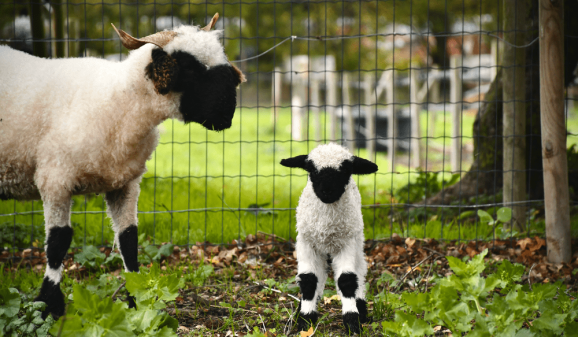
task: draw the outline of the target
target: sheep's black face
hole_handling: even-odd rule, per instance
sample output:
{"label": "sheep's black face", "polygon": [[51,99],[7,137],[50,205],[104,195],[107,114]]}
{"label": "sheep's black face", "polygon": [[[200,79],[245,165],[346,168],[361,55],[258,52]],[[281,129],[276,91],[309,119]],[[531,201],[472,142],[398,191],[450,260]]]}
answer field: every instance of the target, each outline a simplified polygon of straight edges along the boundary
{"label": "sheep's black face", "polygon": [[236,100],[237,87],[241,82],[240,74],[230,65],[218,65],[208,69],[193,56],[187,52],[177,51],[171,55],[178,65],[178,77],[172,91],[183,92],[179,108],[185,123],[194,122],[198,123],[210,130],[221,131],[231,126],[236,106]]}
{"label": "sheep's black face", "polygon": [[344,161],[341,165],[339,169],[328,167],[317,171],[312,162],[308,168],[309,175],[313,186],[313,189],[316,195],[323,203],[330,204],[339,200],[344,193],[351,176],[353,163],[350,161]]}

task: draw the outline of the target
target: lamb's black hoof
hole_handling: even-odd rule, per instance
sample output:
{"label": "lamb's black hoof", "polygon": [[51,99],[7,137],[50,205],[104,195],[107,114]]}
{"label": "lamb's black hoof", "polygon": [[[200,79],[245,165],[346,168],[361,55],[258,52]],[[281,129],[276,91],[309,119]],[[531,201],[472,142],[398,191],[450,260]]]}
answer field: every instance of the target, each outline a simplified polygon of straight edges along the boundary
{"label": "lamb's black hoof", "polygon": [[343,321],[346,331],[347,332],[351,335],[360,333],[362,324],[360,314],[356,313],[345,313],[343,316]]}
{"label": "lamb's black hoof", "polygon": [[48,278],[44,278],[39,295],[34,301],[40,301],[46,303],[47,306],[42,314],[42,318],[46,319],[50,313],[55,320],[64,315],[65,311],[65,307],[64,296],[60,288],[60,284],[55,284],[50,280]]}
{"label": "lamb's black hoof", "polygon": [[311,326],[315,326],[316,323],[318,319],[318,313],[316,312],[306,314],[300,313],[298,315],[297,323],[298,327],[298,331],[308,331]]}
{"label": "lamb's black hoof", "polygon": [[135,297],[129,295],[127,296],[128,306],[130,308],[136,308],[136,306]]}

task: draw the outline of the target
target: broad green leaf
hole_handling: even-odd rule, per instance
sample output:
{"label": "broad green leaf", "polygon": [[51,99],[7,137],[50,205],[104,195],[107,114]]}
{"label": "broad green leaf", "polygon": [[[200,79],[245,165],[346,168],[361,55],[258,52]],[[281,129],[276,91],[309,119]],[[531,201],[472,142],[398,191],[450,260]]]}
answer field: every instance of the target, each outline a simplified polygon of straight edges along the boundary
{"label": "broad green leaf", "polygon": [[4,316],[5,317],[9,318],[13,317],[19,312],[21,303],[21,298],[19,293],[17,289],[13,288],[0,288],[0,317]]}
{"label": "broad green leaf", "polygon": [[493,225],[494,224],[494,220],[490,214],[485,211],[480,209],[479,211],[478,209],[478,215],[480,218],[480,222],[483,224],[489,225]]}
{"label": "broad green leaf", "polygon": [[100,251],[97,247],[91,245],[89,246],[85,246],[82,251],[74,255],[74,260],[80,264],[86,267],[91,267],[95,268],[99,267],[105,261],[106,255]]}
{"label": "broad green leaf", "polygon": [[543,332],[552,332],[559,335],[563,332],[563,324],[567,314],[558,314],[550,312],[542,312],[542,314],[539,318],[535,319],[532,323],[533,328]]}
{"label": "broad green leaf", "polygon": [[571,323],[567,323],[564,329],[564,336],[567,337],[567,336],[574,337],[578,337],[578,322],[569,322]]}
{"label": "broad green leaf", "polygon": [[511,220],[512,216],[512,211],[510,208],[506,207],[501,207],[503,208],[498,209],[497,214],[497,219],[502,222],[504,223],[508,223]]}

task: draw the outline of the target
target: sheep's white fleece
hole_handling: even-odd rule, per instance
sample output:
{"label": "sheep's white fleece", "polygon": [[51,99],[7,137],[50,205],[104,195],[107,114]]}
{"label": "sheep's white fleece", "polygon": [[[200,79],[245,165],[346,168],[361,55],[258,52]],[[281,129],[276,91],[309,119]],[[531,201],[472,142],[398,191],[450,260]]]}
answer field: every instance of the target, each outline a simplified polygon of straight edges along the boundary
{"label": "sheep's white fleece", "polygon": [[[43,198],[47,202],[59,203],[74,194],[115,190],[140,177],[146,170],[145,163],[158,143],[158,125],[167,118],[179,118],[181,114],[178,109],[181,93],[170,93],[164,96],[156,93],[152,82],[144,77],[144,69],[151,61],[152,43],[131,52],[125,62],[115,62],[94,58],[42,59],[0,45],[0,165],[0,194],[22,200]],[[178,35],[162,49],[169,52],[180,50],[188,52],[209,67],[228,62],[219,39],[219,31],[204,32],[197,27],[182,26],[175,29]]]}
{"label": "sheep's white fleece", "polygon": [[307,184],[299,200],[296,212],[297,223],[296,228],[299,235],[298,239],[302,239],[312,246],[321,254],[329,254],[333,256],[340,252],[351,240],[364,242],[364,226],[361,211],[361,199],[359,191],[353,179],[351,177],[344,193],[338,201],[331,204],[326,204],[319,200],[314,191],[311,180],[308,178]]}

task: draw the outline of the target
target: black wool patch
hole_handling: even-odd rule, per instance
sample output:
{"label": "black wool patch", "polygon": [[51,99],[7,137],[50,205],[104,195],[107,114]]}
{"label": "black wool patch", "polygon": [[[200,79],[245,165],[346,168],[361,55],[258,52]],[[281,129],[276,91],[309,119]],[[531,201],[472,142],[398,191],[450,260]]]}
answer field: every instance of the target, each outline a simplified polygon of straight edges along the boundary
{"label": "black wool patch", "polygon": [[357,275],[348,271],[347,273],[342,273],[339,278],[337,283],[340,290],[345,298],[351,298],[355,297],[355,293],[358,286],[358,282]]}
{"label": "black wool patch", "polygon": [[64,296],[60,288],[60,284],[55,284],[49,279],[45,276],[41,287],[39,296],[34,299],[34,301],[40,301],[46,303],[47,305],[43,313],[41,318],[46,319],[50,313],[53,317],[56,320],[63,315],[65,311],[65,307]]}
{"label": "black wool patch", "polygon": [[367,323],[368,321],[368,313],[367,304],[365,300],[363,299],[356,299],[356,306],[359,313],[359,318],[361,323]]}
{"label": "black wool patch", "polygon": [[360,315],[357,313],[345,313],[343,316],[343,321],[346,331],[350,334],[359,334],[361,330],[361,324]]}
{"label": "black wool patch", "polygon": [[346,160],[341,164],[339,169],[327,167],[320,170],[313,169],[308,172],[313,186],[313,189],[317,197],[323,202],[327,204],[333,203],[339,200],[343,194],[350,180],[353,165],[351,161]]}
{"label": "black wool patch", "polygon": [[55,227],[50,229],[48,237],[46,241],[47,247],[46,255],[47,257],[49,267],[53,269],[58,269],[61,265],[64,258],[70,246],[73,234],[73,228],[66,226],[64,227]]}
{"label": "black wool patch", "polygon": [[357,175],[361,175],[374,173],[378,171],[378,166],[374,163],[368,160],[355,156],[354,155],[353,162],[353,168],[352,173]]}
{"label": "black wool patch", "polygon": [[119,235],[119,247],[124,260],[125,266],[130,272],[139,272],[139,265],[137,257],[138,251],[138,229],[136,225],[132,225],[123,230]]}
{"label": "black wool patch", "polygon": [[315,295],[318,279],[313,273],[307,273],[303,274],[299,274],[300,281],[298,282],[301,290],[303,300],[313,300]]}
{"label": "black wool patch", "polygon": [[146,76],[153,81],[156,92],[163,95],[168,94],[175,84],[178,77],[179,69],[176,61],[162,49],[153,49],[152,54],[152,61],[145,69]]}
{"label": "black wool patch", "polygon": [[172,58],[177,62],[179,69],[178,78],[174,87],[173,91],[182,93],[179,109],[185,123],[194,122],[198,123],[210,130],[221,131],[231,126],[237,103],[237,88],[241,80],[239,75],[231,65],[227,64],[215,66],[208,68],[189,53],[178,51],[171,54]]}

